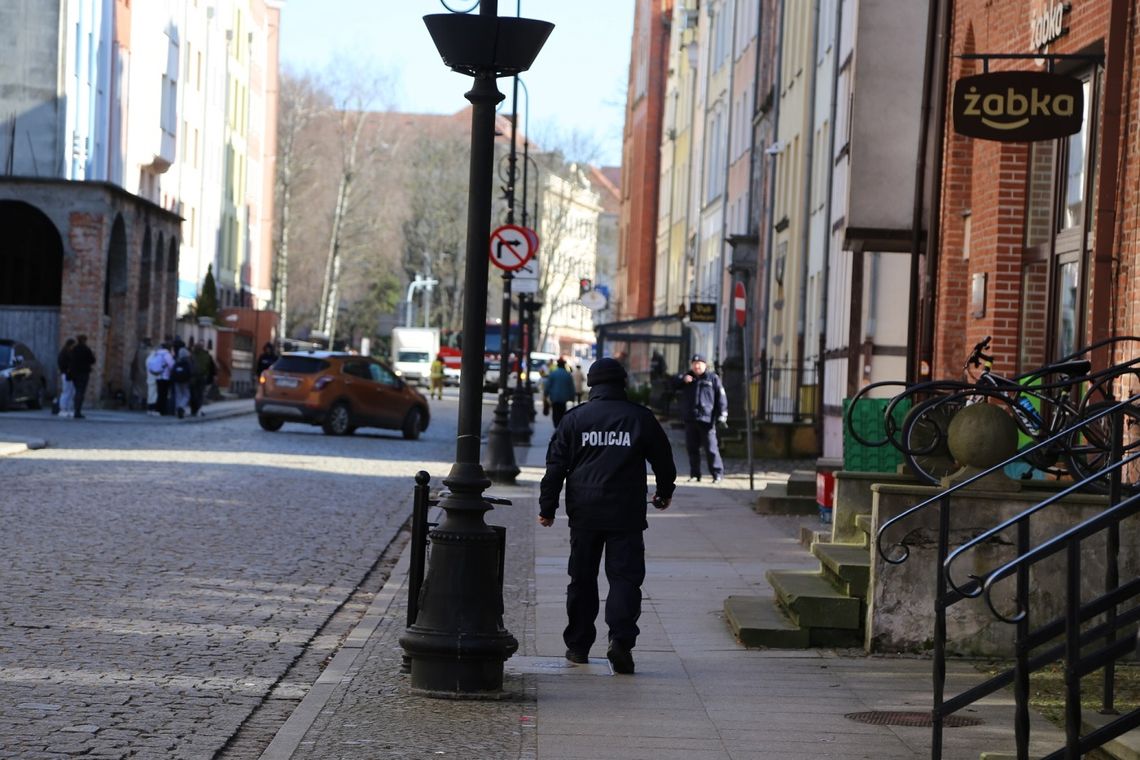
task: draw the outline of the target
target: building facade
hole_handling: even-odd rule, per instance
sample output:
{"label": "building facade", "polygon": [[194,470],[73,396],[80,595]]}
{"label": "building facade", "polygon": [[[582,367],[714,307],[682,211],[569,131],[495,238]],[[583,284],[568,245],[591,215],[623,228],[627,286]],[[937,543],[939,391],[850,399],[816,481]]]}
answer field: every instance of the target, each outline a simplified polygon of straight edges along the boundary
{"label": "building facade", "polygon": [[[277,4],[266,0],[232,0],[208,5],[186,0],[134,3],[123,0],[70,0],[33,4],[4,0],[0,7],[6,54],[0,65],[0,94],[0,214],[9,238],[0,257],[0,332],[28,343],[48,364],[67,335],[87,334],[99,360],[88,392],[94,400],[136,404],[146,378],[137,369],[144,342],[176,332],[176,319],[194,301],[208,265],[242,261],[222,287],[222,305],[250,304],[255,289],[264,296],[273,252],[264,217],[272,218],[272,180],[275,125]],[[228,197],[221,180],[232,167],[241,173],[231,208],[234,217],[258,220],[256,234],[243,233],[231,255],[219,235]],[[248,124],[253,111],[255,135],[230,158],[224,147],[230,122]],[[244,46],[236,59],[217,53],[236,38]],[[247,183],[250,155],[255,157],[256,183]],[[249,97],[250,78],[257,83],[258,96]],[[241,65],[237,80],[225,73]]]}

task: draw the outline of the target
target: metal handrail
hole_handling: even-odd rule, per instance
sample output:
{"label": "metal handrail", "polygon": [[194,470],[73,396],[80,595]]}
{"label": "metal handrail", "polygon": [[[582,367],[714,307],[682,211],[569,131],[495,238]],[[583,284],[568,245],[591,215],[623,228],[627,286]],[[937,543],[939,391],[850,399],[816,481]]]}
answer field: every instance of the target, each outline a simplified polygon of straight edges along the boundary
{"label": "metal handrail", "polygon": [[[1140,400],[1140,393],[1077,421],[1072,425],[888,520],[876,533],[876,547],[886,563],[901,564],[910,554],[905,538],[891,546],[893,557],[883,545],[886,532],[899,522],[939,502],[938,522],[933,665],[932,758],[941,758],[944,718],[1005,686],[1013,685],[1015,706],[1015,737],[1019,759],[1029,757],[1029,674],[1062,657],[1070,666],[1067,671],[1104,669],[1104,706],[1111,710],[1114,696],[1114,661],[1131,648],[1122,645],[1115,634],[1124,627],[1140,621],[1140,607],[1119,612],[1116,607],[1140,594],[1140,579],[1120,586],[1117,559],[1119,551],[1119,521],[1140,511],[1140,494],[1121,503],[1121,473],[1125,465],[1140,458],[1140,452],[1123,457],[1123,411]],[[1111,464],[979,535],[951,553],[949,547],[951,497],[960,490],[1049,445],[1114,414],[1109,457]],[[999,619],[1016,625],[1014,666],[963,692],[946,699],[947,610],[957,602],[984,594],[991,610]],[[1110,475],[1110,509],[1034,548],[1030,546],[1029,519],[1047,506]],[[1070,549],[1067,614],[1030,631],[1028,617],[1029,565],[1064,548]],[[950,575],[955,559],[1009,528],[1015,528],[1017,558],[985,576],[971,575],[969,583],[955,583]],[[1104,595],[1084,605],[1079,604],[1079,540],[1109,529]],[[1067,728],[1065,757],[1074,758],[1091,746],[1099,746],[1120,733],[1135,717],[1130,714],[1083,738],[1079,734],[1079,676],[1067,675]],[[1016,573],[1018,614],[1006,617],[997,611],[989,594],[995,583]],[[1107,620],[1089,631],[1080,632],[1080,623],[1103,614]],[[1063,633],[1065,641],[1031,657],[1031,651]],[[1108,644],[1081,659],[1082,648],[1103,639]]]}
{"label": "metal handrail", "polygon": [[1086,418],[1083,418],[1073,425],[1031,446],[1019,450],[1013,455],[999,463],[958,483],[928,499],[900,513],[883,524],[876,533],[876,547],[883,560],[891,564],[902,564],[909,557],[909,548],[903,540],[895,544],[890,548],[902,548],[903,554],[898,559],[889,556],[883,546],[882,541],[887,530],[897,523],[927,508],[932,504],[947,499],[952,495],[986,477],[1002,470],[1007,466],[1020,460],[1025,456],[1071,435],[1079,429],[1125,406],[1133,405],[1140,401],[1140,393]]}

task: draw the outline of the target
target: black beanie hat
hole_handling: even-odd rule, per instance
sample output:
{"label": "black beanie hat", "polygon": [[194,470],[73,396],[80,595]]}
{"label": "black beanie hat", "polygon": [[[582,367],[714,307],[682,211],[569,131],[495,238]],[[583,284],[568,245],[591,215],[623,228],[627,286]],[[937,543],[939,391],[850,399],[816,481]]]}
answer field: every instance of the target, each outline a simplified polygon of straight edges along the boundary
{"label": "black beanie hat", "polygon": [[587,384],[591,387],[606,383],[624,383],[627,377],[626,369],[615,359],[606,357],[595,361],[591,366],[587,375]]}

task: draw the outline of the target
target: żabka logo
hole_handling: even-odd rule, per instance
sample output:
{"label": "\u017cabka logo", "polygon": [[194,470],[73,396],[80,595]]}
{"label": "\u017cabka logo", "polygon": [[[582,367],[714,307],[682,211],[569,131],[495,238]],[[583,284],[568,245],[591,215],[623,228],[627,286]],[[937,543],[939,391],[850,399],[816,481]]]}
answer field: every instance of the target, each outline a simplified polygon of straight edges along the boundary
{"label": "\u017cabka logo", "polygon": [[1044,72],[1014,71],[983,74],[960,79],[955,86],[953,106],[954,127],[958,133],[979,138],[1002,141],[1033,141],[1053,139],[1079,132],[1083,114],[1083,83],[1078,79]]}
{"label": "\u017cabka logo", "polygon": [[1053,0],[1045,6],[1044,10],[1039,16],[1035,13],[1031,14],[1029,24],[1030,28],[1031,50],[1039,51],[1050,43],[1063,35],[1067,30],[1064,26],[1064,13],[1071,9],[1071,3]]}

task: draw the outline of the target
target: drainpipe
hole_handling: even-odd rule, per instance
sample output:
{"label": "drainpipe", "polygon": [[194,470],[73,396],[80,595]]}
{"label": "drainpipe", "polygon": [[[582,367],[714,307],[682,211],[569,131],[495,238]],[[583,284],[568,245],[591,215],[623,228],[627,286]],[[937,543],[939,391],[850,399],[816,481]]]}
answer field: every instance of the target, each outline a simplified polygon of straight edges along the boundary
{"label": "drainpipe", "polygon": [[[920,250],[922,246],[922,228],[924,197],[928,162],[927,154],[931,128],[941,133],[941,127],[931,124],[931,115],[937,52],[936,47],[940,0],[929,0],[928,11],[921,105],[919,141],[917,155],[912,212],[910,275],[910,288],[908,310],[906,380],[913,383],[919,381],[917,354],[919,335],[919,320],[920,288],[924,290],[924,283],[920,282]],[[927,240],[926,256],[929,263],[937,258],[937,251],[930,246]],[[938,177],[931,180],[932,189],[940,184],[940,161]],[[932,204],[932,219],[938,213]],[[946,100],[942,97],[943,89],[939,88],[940,101]],[[936,148],[940,153],[941,142],[940,138]]]}
{"label": "drainpipe", "polygon": [[[761,371],[765,369],[769,339],[769,326],[771,283],[773,265],[774,237],[773,230],[774,224],[777,163],[776,154],[772,154],[772,164],[769,174],[768,203],[765,235],[766,239],[765,272],[763,308],[760,313],[761,320],[760,337],[763,342],[761,349]],[[775,53],[776,65],[772,113],[773,124],[771,145],[777,145],[779,136],[778,124],[780,107],[780,91],[782,79],[782,55],[784,36],[784,14],[786,0],[779,0],[778,29],[778,38]],[[761,377],[762,396],[766,388],[766,378]],[[760,410],[762,414],[765,410],[762,402]],[[765,149],[765,155],[770,155]]]}
{"label": "drainpipe", "polygon": [[[839,84],[838,77],[840,71],[842,14],[844,0],[836,0],[834,35],[832,45],[832,76],[829,121],[829,140],[827,150],[826,192],[824,221],[825,225],[823,260],[824,264],[821,275],[819,325],[819,354],[818,401],[820,409],[819,417],[822,423],[823,396],[825,385],[826,364],[825,357],[827,341],[828,293],[830,262],[834,232],[832,224],[836,129]],[[822,434],[818,440],[823,440]]]}
{"label": "drainpipe", "polygon": [[819,0],[813,0],[813,10],[811,56],[808,63],[804,68],[805,72],[810,72],[810,86],[808,90],[808,133],[805,141],[804,184],[802,195],[801,228],[800,233],[801,259],[797,324],[797,340],[796,353],[799,366],[799,375],[798,388],[802,389],[805,383],[806,369],[805,341],[807,303],[806,303],[809,260],[811,196],[813,187],[814,167],[814,135],[815,103],[817,88],[817,78],[815,74],[816,61],[818,54],[819,8]]}
{"label": "drainpipe", "polygon": [[729,74],[726,96],[727,106],[726,110],[727,124],[725,141],[724,182],[721,193],[722,210],[721,217],[722,232],[719,249],[717,271],[716,310],[718,320],[715,350],[715,360],[718,367],[721,363],[721,347],[725,342],[728,330],[727,319],[723,327],[721,322],[725,285],[724,277],[725,271],[725,251],[728,236],[727,221],[729,176],[732,160],[733,93],[735,66],[735,35],[737,8],[735,0],[730,0],[732,24],[730,31],[728,66]]}

